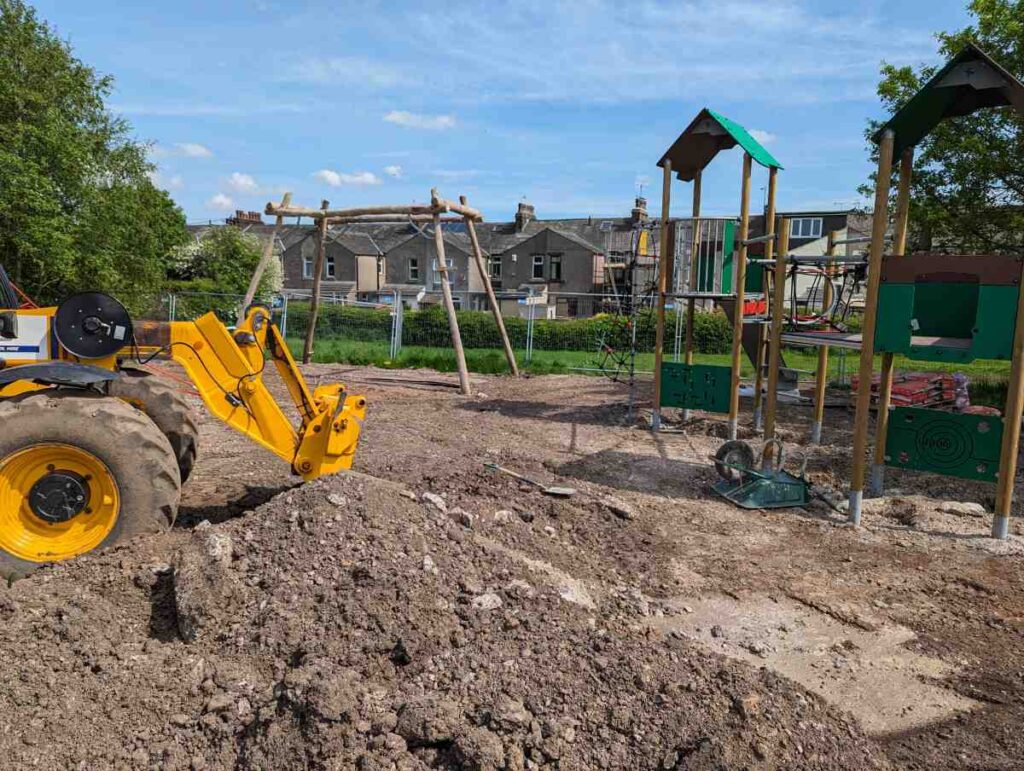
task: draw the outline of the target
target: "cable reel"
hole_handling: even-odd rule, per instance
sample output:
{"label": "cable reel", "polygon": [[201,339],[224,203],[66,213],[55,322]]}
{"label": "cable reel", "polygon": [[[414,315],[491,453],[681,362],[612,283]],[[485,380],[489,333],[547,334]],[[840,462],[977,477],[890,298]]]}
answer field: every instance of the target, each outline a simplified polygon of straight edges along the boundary
{"label": "cable reel", "polygon": [[58,307],[53,320],[54,333],[61,347],[79,359],[100,359],[114,355],[133,340],[133,326],[129,313],[121,303],[109,295],[96,292],[84,292],[69,297]]}

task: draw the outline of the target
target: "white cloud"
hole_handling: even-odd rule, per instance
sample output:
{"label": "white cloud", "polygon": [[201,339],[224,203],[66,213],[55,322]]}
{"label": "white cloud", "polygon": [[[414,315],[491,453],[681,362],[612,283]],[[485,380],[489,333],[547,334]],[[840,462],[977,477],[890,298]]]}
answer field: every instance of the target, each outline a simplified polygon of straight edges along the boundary
{"label": "white cloud", "polygon": [[247,194],[253,194],[259,192],[260,188],[253,176],[243,173],[235,172],[230,175],[227,181],[227,186],[232,190],[238,193]]}
{"label": "white cloud", "polygon": [[181,175],[165,175],[158,170],[155,170],[148,173],[150,179],[154,186],[167,191],[175,191],[184,188],[184,181]]}
{"label": "white cloud", "polygon": [[203,145],[198,143],[186,142],[188,143],[177,143],[175,146],[177,153],[185,157],[196,158],[208,158],[213,157],[213,153],[210,149]]}
{"label": "white cloud", "polygon": [[217,210],[228,211],[234,209],[235,204],[232,198],[223,193],[217,193],[207,201],[207,205]]}
{"label": "white cloud", "polygon": [[772,143],[777,139],[777,135],[767,131],[756,129],[752,129],[748,132],[755,140],[763,145]]}
{"label": "white cloud", "polygon": [[484,173],[478,169],[437,169],[433,171],[433,175],[439,178],[450,180],[464,179],[476,177]]}
{"label": "white cloud", "polygon": [[389,165],[384,168],[384,172],[386,175],[396,179],[400,179],[403,175],[403,171],[402,166],[398,165]]}
{"label": "white cloud", "polygon": [[394,110],[387,113],[382,119],[386,122],[409,128],[432,130],[447,130],[455,127],[456,123],[455,117],[450,115],[430,115]]}
{"label": "white cloud", "polygon": [[351,173],[340,172],[327,169],[322,169],[314,173],[314,178],[332,187],[339,187],[345,185],[366,186],[373,185],[377,185],[381,183],[381,179],[371,172],[366,171]]}

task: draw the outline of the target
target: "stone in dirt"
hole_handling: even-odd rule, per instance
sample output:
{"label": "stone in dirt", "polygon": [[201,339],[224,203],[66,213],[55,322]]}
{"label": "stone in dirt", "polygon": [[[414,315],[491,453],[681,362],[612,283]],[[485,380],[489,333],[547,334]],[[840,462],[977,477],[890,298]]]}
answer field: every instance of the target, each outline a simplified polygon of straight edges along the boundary
{"label": "stone in dirt", "polygon": [[629,504],[615,497],[607,496],[602,499],[602,503],[611,513],[620,518],[626,520],[633,520],[636,516],[635,509]]}
{"label": "stone in dirt", "polygon": [[[304,485],[266,503],[246,517],[175,537],[180,544],[171,575],[141,587],[133,579],[154,557],[128,548],[91,556],[16,583],[4,593],[18,609],[0,628],[0,705],[8,729],[0,733],[0,756],[7,767],[96,768],[302,768],[423,771],[601,769],[655,769],[674,757],[672,768],[886,769],[880,750],[840,713],[784,678],[711,653],[689,641],[654,635],[638,624],[629,593],[598,594],[585,606],[564,601],[538,565],[482,546],[475,531],[437,526],[437,513],[406,498],[395,485],[353,473]],[[52,725],[43,705],[61,705],[60,731]],[[327,499],[332,493],[350,501],[343,513]],[[189,645],[178,640],[173,625],[192,631]],[[458,577],[446,582],[424,566],[427,553],[440,575]],[[689,683],[665,698],[669,684]]]}
{"label": "stone in dirt", "polygon": [[432,492],[426,492],[422,494],[422,500],[430,504],[443,513],[448,512],[448,506],[444,499],[439,495]]}
{"label": "stone in dirt", "polygon": [[981,517],[985,517],[988,513],[986,509],[982,504],[974,502],[967,502],[947,501],[938,506],[938,511],[958,516]]}

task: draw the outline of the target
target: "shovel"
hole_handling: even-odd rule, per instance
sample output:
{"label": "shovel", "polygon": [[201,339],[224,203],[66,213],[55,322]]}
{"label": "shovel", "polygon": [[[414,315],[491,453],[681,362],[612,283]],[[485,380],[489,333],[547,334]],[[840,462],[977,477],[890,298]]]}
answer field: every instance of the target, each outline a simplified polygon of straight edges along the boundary
{"label": "shovel", "polygon": [[575,494],[576,490],[570,487],[554,486],[548,486],[540,482],[522,475],[518,473],[492,463],[484,463],[485,467],[502,473],[529,484],[538,487],[544,494],[556,497],[569,497]]}

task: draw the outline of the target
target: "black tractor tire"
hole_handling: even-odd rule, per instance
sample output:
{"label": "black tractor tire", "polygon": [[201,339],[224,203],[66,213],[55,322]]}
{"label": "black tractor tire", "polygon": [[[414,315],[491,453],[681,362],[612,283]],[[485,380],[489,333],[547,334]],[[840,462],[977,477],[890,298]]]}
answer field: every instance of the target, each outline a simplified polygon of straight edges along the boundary
{"label": "black tractor tire", "polygon": [[[146,415],[122,400],[75,390],[49,390],[0,400],[0,470],[8,457],[24,449],[39,445],[54,444],[67,445],[89,452],[105,464],[116,485],[120,504],[112,528],[93,551],[101,550],[137,535],[165,531],[173,524],[179,504],[181,487],[175,456],[167,439]],[[0,548],[0,576],[9,580],[27,575],[43,563],[22,558]]]}
{"label": "black tractor tire", "polygon": [[732,483],[738,483],[744,479],[744,470],[753,470],[755,461],[754,451],[749,444],[741,440],[730,440],[721,445],[714,456],[716,472],[725,480]]}
{"label": "black tractor tire", "polygon": [[167,381],[146,371],[132,368],[122,368],[117,379],[108,384],[108,394],[124,400],[141,410],[152,420],[167,438],[175,454],[182,484],[186,482],[191,474],[197,457],[199,429],[195,413],[181,393]]}

